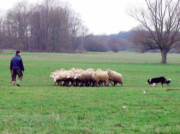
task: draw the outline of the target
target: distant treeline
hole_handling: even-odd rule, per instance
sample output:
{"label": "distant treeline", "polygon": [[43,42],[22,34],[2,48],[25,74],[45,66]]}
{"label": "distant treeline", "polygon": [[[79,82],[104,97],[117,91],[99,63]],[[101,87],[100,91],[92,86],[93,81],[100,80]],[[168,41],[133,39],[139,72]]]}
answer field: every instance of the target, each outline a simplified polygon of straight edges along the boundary
{"label": "distant treeline", "polygon": [[73,11],[67,3],[61,2],[58,0],[45,0],[41,3],[31,4],[26,1],[22,1],[15,4],[12,8],[5,12],[0,11],[0,49],[17,49],[25,51],[50,52],[74,52],[79,51],[83,52],[86,51],[90,51],[103,52],[111,50],[115,52],[122,50],[128,50],[132,51],[134,49],[130,47],[131,43],[127,40],[130,32],[121,32],[115,35],[96,35],[88,34],[88,29],[84,26],[80,17],[77,13]]}
{"label": "distant treeline", "polygon": [[76,49],[74,45],[77,37],[87,34],[87,28],[82,24],[80,16],[72,10],[70,8],[68,4],[61,2],[57,0],[45,0],[41,3],[38,3],[34,5],[30,4],[27,1],[23,1],[15,4],[13,8],[5,12],[0,12],[0,48],[6,48],[21,49],[27,51],[43,51],[54,52],[73,51]]}
{"label": "distant treeline", "polygon": [[131,33],[132,32],[119,32],[121,33],[110,35],[89,35],[85,37],[85,50],[88,51],[102,52],[111,51],[115,52],[122,51],[135,51],[135,47],[133,47],[134,45],[128,40]]}

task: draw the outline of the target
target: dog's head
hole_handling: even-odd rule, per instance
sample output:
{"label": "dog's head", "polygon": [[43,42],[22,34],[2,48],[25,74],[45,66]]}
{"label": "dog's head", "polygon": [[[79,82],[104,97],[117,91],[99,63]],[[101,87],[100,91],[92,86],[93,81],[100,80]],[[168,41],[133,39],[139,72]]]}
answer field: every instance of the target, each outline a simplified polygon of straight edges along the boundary
{"label": "dog's head", "polygon": [[147,84],[152,84],[151,81],[151,79],[148,79],[146,83]]}

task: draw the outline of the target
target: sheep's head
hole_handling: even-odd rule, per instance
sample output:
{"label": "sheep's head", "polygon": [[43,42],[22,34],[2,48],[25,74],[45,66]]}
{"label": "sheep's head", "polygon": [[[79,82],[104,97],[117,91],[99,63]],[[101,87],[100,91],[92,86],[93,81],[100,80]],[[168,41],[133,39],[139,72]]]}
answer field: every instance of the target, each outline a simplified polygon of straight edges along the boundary
{"label": "sheep's head", "polygon": [[74,78],[74,73],[72,72],[68,72],[67,75],[68,80],[70,78]]}
{"label": "sheep's head", "polygon": [[78,79],[80,76],[80,74],[75,74],[74,79]]}
{"label": "sheep's head", "polygon": [[103,71],[101,69],[97,69],[96,72],[101,71]]}
{"label": "sheep's head", "polygon": [[55,76],[54,78],[54,82],[56,82],[57,78]]}
{"label": "sheep's head", "polygon": [[50,75],[50,78],[54,78],[55,77],[55,73],[53,71]]}
{"label": "sheep's head", "polygon": [[95,71],[94,74],[93,72],[91,76],[92,78],[94,80],[97,74],[96,73]]}
{"label": "sheep's head", "polygon": [[74,68],[69,69],[72,71],[73,71],[77,70]]}
{"label": "sheep's head", "polygon": [[92,68],[90,68],[85,71],[86,72],[93,72],[95,70]]}
{"label": "sheep's head", "polygon": [[53,78],[53,73],[51,73],[50,76],[50,78]]}
{"label": "sheep's head", "polygon": [[113,72],[109,69],[106,70],[108,75],[109,75]]}
{"label": "sheep's head", "polygon": [[60,77],[60,75],[55,75],[54,78],[54,82],[56,82]]}
{"label": "sheep's head", "polygon": [[65,69],[61,69],[60,71],[65,71]]}
{"label": "sheep's head", "polygon": [[68,79],[71,78],[71,74],[67,74],[67,77]]}

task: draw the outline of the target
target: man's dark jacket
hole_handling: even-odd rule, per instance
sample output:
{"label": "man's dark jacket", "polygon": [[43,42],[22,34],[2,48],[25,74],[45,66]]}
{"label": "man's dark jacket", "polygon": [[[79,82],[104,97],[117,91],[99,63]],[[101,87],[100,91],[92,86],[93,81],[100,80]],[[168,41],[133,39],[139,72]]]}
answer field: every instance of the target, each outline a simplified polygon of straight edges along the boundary
{"label": "man's dark jacket", "polygon": [[24,71],[24,65],[23,67],[22,57],[21,59],[20,55],[15,55],[11,60],[10,69],[13,70],[20,70]]}

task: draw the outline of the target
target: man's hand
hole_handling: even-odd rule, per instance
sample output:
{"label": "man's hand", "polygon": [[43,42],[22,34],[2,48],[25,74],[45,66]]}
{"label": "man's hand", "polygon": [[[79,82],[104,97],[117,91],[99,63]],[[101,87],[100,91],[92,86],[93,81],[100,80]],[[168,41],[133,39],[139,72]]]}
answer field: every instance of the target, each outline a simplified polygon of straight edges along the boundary
{"label": "man's hand", "polygon": [[10,72],[12,75],[12,70],[10,68]]}

